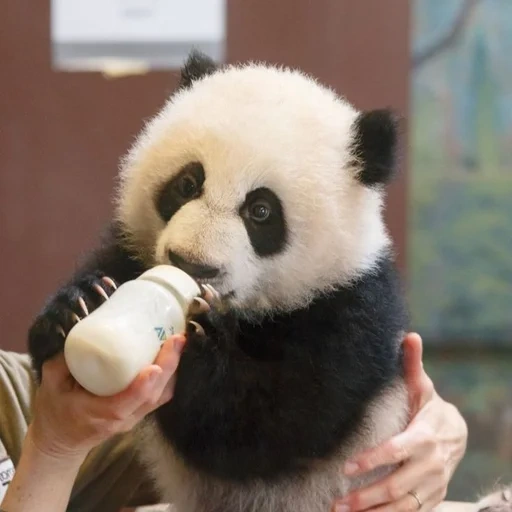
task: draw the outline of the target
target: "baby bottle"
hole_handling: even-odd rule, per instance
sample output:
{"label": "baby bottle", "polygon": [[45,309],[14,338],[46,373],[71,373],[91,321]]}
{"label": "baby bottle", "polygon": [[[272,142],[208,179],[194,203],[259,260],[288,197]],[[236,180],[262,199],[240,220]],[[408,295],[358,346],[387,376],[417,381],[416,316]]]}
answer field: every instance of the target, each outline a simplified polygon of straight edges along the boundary
{"label": "baby bottle", "polygon": [[101,396],[111,396],[127,388],[143,368],[154,361],[163,342],[172,335],[184,332],[187,312],[191,303],[201,292],[198,284],[187,274],[174,266],[161,265],[148,270],[136,279],[122,284],[108,300],[86,317],[80,321],[70,330],[64,346],[64,354],[69,371],[80,385],[93,394]]}

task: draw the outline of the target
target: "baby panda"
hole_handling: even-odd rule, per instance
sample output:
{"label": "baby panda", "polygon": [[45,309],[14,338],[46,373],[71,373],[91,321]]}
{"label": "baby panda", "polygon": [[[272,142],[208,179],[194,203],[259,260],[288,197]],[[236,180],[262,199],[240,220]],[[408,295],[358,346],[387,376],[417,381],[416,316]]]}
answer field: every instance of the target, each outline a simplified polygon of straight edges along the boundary
{"label": "baby panda", "polygon": [[39,376],[43,362],[63,349],[66,334],[76,321],[108,299],[117,286],[159,263],[181,267],[203,286],[202,307],[190,312],[186,345],[179,364],[174,398],[151,414],[138,426],[142,454],[165,500],[174,503],[178,512],[326,512],[336,497],[393,469],[389,467],[362,478],[346,479],[340,470],[349,455],[384,441],[404,428],[408,420],[407,395],[403,384],[401,341],[407,326],[407,314],[390,240],[382,216],[385,188],[394,176],[398,129],[394,115],[389,110],[358,111],[343,98],[300,71],[257,63],[217,66],[207,57],[193,52],[182,69],[180,84],[159,113],[147,123],[122,163],[115,199],[115,216],[106,236],[71,278],[47,303],[29,331],[29,350]]}

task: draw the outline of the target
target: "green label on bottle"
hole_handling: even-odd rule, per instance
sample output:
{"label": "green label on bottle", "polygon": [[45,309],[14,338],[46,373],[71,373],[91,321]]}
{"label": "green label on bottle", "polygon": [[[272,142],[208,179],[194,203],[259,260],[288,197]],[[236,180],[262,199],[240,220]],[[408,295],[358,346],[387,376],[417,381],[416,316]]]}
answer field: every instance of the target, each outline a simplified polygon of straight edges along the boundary
{"label": "green label on bottle", "polygon": [[154,327],[154,331],[155,331],[159,340],[163,342],[171,336],[175,334],[175,331],[174,326],[171,325],[167,331],[164,327]]}
{"label": "green label on bottle", "polygon": [[166,334],[165,329],[162,327],[155,327],[154,329],[157,334],[159,340],[161,341],[165,341],[167,337]]}

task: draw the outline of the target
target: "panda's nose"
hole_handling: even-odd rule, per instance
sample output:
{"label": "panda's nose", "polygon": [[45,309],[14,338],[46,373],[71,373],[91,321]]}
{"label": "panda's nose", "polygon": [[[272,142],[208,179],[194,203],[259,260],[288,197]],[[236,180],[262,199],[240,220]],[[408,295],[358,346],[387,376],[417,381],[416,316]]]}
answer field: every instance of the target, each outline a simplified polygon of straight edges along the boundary
{"label": "panda's nose", "polygon": [[188,261],[173,251],[169,250],[168,253],[168,257],[171,263],[175,266],[179,268],[194,278],[202,279],[212,278],[216,277],[219,273],[219,268],[209,266],[195,263]]}

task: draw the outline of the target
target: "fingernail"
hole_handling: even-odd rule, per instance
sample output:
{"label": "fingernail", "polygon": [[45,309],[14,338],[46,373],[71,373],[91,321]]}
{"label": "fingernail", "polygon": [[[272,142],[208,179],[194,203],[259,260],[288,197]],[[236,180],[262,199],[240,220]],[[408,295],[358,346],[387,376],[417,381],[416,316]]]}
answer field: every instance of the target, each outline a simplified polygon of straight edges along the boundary
{"label": "fingernail", "polygon": [[351,462],[347,462],[345,465],[344,470],[345,474],[349,475],[352,474],[357,473],[359,470],[359,466],[357,463]]}
{"label": "fingernail", "polygon": [[335,512],[348,512],[350,511],[350,507],[346,504],[342,504],[344,503],[340,504],[337,504],[335,507]]}

